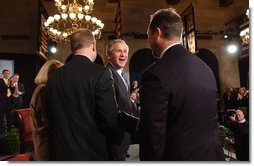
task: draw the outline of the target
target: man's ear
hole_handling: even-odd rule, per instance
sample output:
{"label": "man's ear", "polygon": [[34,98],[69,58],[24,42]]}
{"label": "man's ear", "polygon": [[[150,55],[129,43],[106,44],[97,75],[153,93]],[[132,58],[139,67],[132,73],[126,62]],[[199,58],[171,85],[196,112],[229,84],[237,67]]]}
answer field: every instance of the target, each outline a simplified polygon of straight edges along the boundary
{"label": "man's ear", "polygon": [[157,27],[155,33],[159,36],[157,37],[161,37],[163,34],[160,28]]}
{"label": "man's ear", "polygon": [[96,51],[96,42],[93,42],[92,46],[94,47],[92,47],[93,51]]}

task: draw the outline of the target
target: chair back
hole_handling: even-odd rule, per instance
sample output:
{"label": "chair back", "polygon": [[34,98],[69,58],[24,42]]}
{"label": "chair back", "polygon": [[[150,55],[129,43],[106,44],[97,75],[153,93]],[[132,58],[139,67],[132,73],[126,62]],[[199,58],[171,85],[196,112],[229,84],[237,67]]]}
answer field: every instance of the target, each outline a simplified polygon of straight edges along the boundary
{"label": "chair back", "polygon": [[25,154],[26,148],[33,148],[32,127],[31,129],[30,120],[31,112],[31,108],[21,108],[23,109],[18,109],[14,110],[14,116],[16,117],[17,123],[19,129],[20,141],[20,152]]}

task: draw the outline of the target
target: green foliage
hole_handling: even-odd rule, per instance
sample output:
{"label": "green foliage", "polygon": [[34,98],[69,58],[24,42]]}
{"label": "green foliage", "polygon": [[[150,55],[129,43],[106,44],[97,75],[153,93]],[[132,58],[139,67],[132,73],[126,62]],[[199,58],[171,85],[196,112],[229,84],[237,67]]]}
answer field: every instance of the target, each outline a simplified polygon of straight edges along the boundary
{"label": "green foliage", "polygon": [[231,130],[230,132],[230,129],[222,125],[221,126],[218,122],[219,135],[222,148],[223,147],[227,149],[231,145],[233,144],[234,136],[232,132]]}
{"label": "green foliage", "polygon": [[20,149],[20,146],[19,141],[20,143],[19,136],[19,129],[17,128],[12,128],[7,134],[5,137],[5,142],[7,150],[9,154],[18,154]]}

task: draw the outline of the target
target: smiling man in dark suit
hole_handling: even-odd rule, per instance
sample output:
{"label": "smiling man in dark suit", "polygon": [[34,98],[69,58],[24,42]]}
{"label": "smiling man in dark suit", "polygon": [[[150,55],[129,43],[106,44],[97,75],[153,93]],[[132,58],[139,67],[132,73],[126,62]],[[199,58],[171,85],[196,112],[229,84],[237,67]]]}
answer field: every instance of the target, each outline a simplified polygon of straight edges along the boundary
{"label": "smiling man in dark suit", "polygon": [[207,65],[181,45],[181,41],[183,26],[181,18],[172,8],[159,10],[152,15],[148,29],[148,45],[152,48],[154,55],[159,58],[158,62],[149,67],[142,75],[141,88],[141,105],[140,128],[140,160],[189,161],[212,161],[225,160],[219,140],[217,124],[217,111],[216,98],[217,94],[216,81],[214,75]]}
{"label": "smiling man in dark suit", "polygon": [[90,161],[109,160],[108,148],[106,140],[107,136],[116,125],[118,111],[115,99],[112,76],[109,70],[102,66],[95,63],[93,63],[96,57],[96,41],[91,31],[87,29],[79,29],[72,34],[71,39],[71,48],[73,56],[69,62],[59,69],[54,72],[49,79],[46,86],[47,106],[47,110],[49,125],[49,138],[50,160],[54,160],[61,161],[65,160],[74,161]]}
{"label": "smiling man in dark suit", "polygon": [[[129,48],[125,41],[120,39],[118,39],[111,41],[106,47],[106,54],[109,61],[107,68],[111,70],[113,76],[114,82],[114,86],[116,95],[116,99],[120,110],[121,110],[129,114],[131,114],[131,105],[129,89],[129,85],[126,78],[123,68],[124,68],[128,60],[128,56]],[[129,147],[131,135],[122,128],[123,127],[118,126],[114,132],[110,140],[109,139],[109,144],[111,148],[111,160],[120,161],[124,161]]]}

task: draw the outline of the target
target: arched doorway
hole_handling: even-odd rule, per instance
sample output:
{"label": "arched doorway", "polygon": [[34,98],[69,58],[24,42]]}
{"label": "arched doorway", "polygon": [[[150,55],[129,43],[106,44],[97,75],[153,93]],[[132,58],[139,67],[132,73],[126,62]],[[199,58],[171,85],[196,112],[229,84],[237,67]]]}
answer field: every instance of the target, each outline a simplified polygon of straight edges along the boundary
{"label": "arched doorway", "polygon": [[201,59],[209,66],[213,73],[215,77],[217,85],[218,92],[219,94],[221,90],[220,87],[220,82],[218,74],[219,68],[218,61],[215,54],[209,50],[204,48],[200,48],[202,49],[199,49],[199,51],[196,55]]}
{"label": "arched doorway", "polygon": [[144,48],[136,51],[131,58],[129,63],[130,79],[130,84],[132,85],[133,80],[137,80],[140,86],[141,80],[142,72],[148,67],[155,62],[156,62],[157,59],[153,56],[152,51],[150,48]]}
{"label": "arched doorway", "polygon": [[96,63],[100,65],[104,66],[103,60],[102,60],[101,56],[97,53],[96,59],[95,59],[94,63]]}
{"label": "arched doorway", "polygon": [[[200,48],[199,51],[196,55],[207,64],[212,71],[215,77],[216,81],[218,94],[217,95],[217,109],[220,110],[221,110],[222,107],[223,109],[222,104],[223,103],[222,101],[220,93],[221,91],[220,84],[220,80],[218,74],[219,68],[218,61],[215,54],[209,50],[204,48]],[[223,121],[224,117],[224,115],[223,113],[219,111],[218,116],[219,116],[219,120],[220,122]]]}

